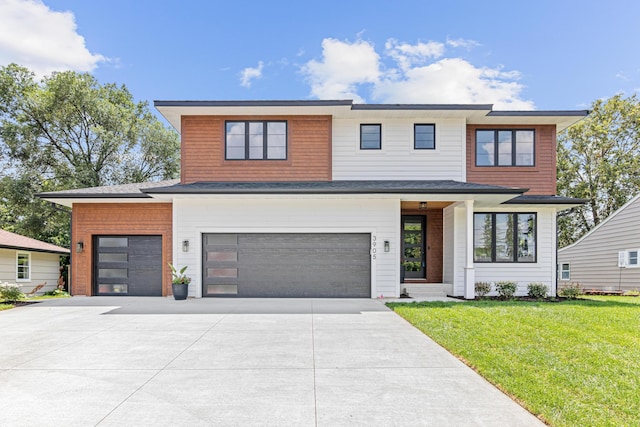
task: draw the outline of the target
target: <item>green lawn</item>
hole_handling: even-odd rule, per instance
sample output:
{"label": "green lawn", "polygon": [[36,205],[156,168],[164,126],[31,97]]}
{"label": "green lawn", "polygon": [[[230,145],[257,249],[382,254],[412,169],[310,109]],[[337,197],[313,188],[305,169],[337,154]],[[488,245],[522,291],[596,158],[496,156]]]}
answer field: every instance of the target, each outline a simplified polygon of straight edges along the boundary
{"label": "green lawn", "polygon": [[587,299],[557,303],[480,301],[457,303],[438,302],[413,304],[388,304],[391,308],[519,402],[534,414],[553,426],[640,426],[640,298],[626,297],[591,297]]}

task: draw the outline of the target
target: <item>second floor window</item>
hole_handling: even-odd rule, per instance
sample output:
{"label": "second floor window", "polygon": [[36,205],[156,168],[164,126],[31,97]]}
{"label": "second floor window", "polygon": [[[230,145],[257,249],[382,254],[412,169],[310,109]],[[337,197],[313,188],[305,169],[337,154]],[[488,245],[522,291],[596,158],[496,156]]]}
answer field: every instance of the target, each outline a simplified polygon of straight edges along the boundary
{"label": "second floor window", "polygon": [[227,160],[285,160],[287,157],[287,121],[227,121],[226,125],[225,148]]}
{"label": "second floor window", "polygon": [[373,149],[381,149],[381,124],[360,124],[360,148],[364,150]]}
{"label": "second floor window", "polygon": [[476,130],[476,166],[534,166],[535,153],[534,148],[535,132],[532,130]]}
{"label": "second floor window", "polygon": [[435,149],[435,124],[414,124],[414,149]]}

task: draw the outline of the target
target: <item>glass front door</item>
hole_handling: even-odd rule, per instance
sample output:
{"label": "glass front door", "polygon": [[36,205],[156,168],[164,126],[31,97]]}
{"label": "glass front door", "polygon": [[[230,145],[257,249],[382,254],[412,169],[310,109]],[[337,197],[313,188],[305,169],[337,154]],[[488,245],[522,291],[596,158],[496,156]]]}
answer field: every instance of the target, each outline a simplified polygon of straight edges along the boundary
{"label": "glass front door", "polygon": [[425,236],[425,216],[402,216],[402,262],[404,278],[411,278],[424,279],[426,275]]}

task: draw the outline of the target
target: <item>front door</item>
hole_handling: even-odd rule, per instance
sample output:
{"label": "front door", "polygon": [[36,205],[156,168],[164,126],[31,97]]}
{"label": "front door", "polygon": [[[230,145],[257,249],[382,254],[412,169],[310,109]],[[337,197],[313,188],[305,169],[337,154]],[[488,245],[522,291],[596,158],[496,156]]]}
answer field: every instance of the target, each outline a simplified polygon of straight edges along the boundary
{"label": "front door", "polygon": [[426,279],[425,235],[425,216],[402,216],[402,264],[404,271],[404,278],[411,279]]}

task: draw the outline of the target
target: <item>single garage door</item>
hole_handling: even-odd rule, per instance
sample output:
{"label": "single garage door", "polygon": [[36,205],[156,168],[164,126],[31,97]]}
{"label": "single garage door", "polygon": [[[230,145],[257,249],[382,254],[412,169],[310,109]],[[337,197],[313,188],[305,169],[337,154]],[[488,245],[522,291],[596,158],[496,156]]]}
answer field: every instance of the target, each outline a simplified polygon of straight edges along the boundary
{"label": "single garage door", "polygon": [[339,297],[352,298],[371,297],[371,277],[370,234],[354,234],[348,233],[332,234],[316,233],[308,234],[282,233],[274,234],[257,233],[253,234],[203,234],[203,296],[274,297]]}
{"label": "single garage door", "polygon": [[95,236],[93,241],[94,253],[94,294],[99,295],[154,296],[162,296],[162,236]]}

